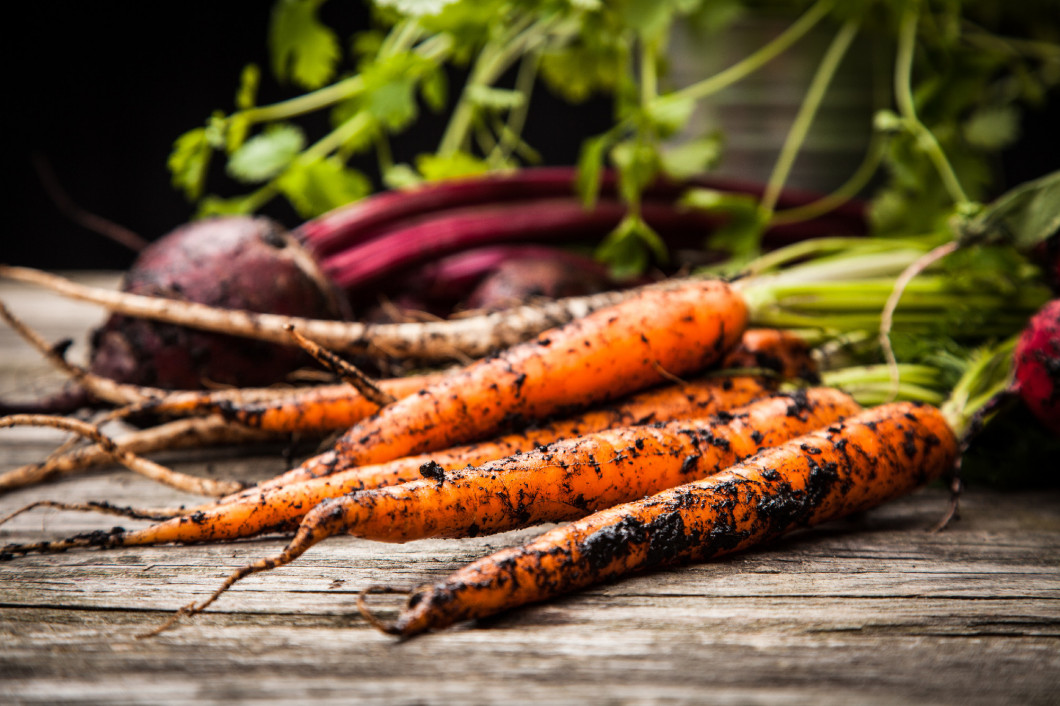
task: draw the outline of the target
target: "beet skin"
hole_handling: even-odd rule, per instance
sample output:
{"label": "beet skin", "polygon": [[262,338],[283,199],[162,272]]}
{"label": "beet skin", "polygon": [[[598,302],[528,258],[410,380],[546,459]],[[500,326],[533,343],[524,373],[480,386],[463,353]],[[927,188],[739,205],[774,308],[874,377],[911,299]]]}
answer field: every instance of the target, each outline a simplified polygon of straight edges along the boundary
{"label": "beet skin", "polygon": [[[192,301],[227,308],[313,318],[342,318],[346,310],[336,290],[327,282],[307,252],[277,223],[261,217],[225,217],[196,222],[180,227],[144,249],[124,279],[122,289],[132,293]],[[174,389],[197,389],[211,384],[253,386],[275,383],[306,360],[298,349],[243,338],[196,331],[184,327],[113,315],[93,335],[92,372],[123,382]]]}

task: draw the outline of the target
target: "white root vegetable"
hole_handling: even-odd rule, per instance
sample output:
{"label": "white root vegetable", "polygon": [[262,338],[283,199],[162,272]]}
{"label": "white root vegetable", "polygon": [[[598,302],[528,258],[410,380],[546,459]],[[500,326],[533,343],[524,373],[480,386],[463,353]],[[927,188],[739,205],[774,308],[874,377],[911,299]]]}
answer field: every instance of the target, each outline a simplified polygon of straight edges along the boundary
{"label": "white root vegetable", "polygon": [[71,299],[97,304],[117,313],[205,330],[290,345],[290,327],[338,353],[376,353],[409,359],[434,360],[466,357],[477,358],[522,341],[536,334],[627,298],[634,290],[614,291],[523,306],[491,313],[435,322],[376,324],[309,319],[218,308],[195,303],[133,294],[82,285],[59,276],[30,268],[0,265],[0,277],[41,286]]}

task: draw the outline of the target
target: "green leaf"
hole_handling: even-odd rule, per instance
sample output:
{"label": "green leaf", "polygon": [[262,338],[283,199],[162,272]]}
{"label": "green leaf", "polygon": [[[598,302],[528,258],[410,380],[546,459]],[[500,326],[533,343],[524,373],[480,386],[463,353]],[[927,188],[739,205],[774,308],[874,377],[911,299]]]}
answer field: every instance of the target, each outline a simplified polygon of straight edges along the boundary
{"label": "green leaf", "polygon": [[239,110],[246,110],[255,106],[257,93],[260,83],[260,68],[255,64],[247,64],[242,71],[240,79],[240,84],[237,90],[235,101],[236,105]]}
{"label": "green leaf", "polygon": [[269,44],[273,72],[280,81],[289,80],[307,89],[316,89],[327,83],[334,75],[340,55],[339,43],[334,32],[318,20],[317,11],[323,0],[278,0],[274,6],[269,29]]}
{"label": "green leaf", "polygon": [[464,152],[458,151],[448,155],[426,154],[420,155],[416,160],[416,167],[426,181],[435,181],[486,174],[489,170],[489,165],[484,161]]}
{"label": "green leaf", "polygon": [[228,118],[225,133],[225,149],[230,154],[238,150],[244,143],[251,127],[251,122],[243,113],[236,113]]}
{"label": "green leaf", "polygon": [[720,133],[688,141],[676,146],[661,150],[661,168],[666,175],[677,180],[686,180],[708,171],[718,163],[722,153],[722,138]]}
{"label": "green leaf", "polygon": [[539,66],[541,77],[550,90],[571,103],[581,103],[596,93],[611,93],[626,74],[630,49],[628,36],[609,14],[591,13],[577,20],[582,28],[576,39],[559,47],[546,48],[542,54]]}
{"label": "green leaf", "polygon": [[207,138],[206,128],[199,128],[190,130],[179,137],[175,142],[167,163],[171,176],[172,184],[193,201],[199,199],[203,193],[206,176],[212,152],[212,148]]}
{"label": "green leaf", "polygon": [[696,100],[674,96],[664,96],[648,104],[647,113],[650,120],[662,137],[667,137],[681,130],[686,126],[696,107]]}
{"label": "green leaf", "polygon": [[309,219],[362,198],[371,192],[371,183],[365,175],[348,167],[336,158],[324,158],[311,161],[298,160],[282,174],[276,182],[278,187],[296,209],[302,218]]}
{"label": "green leaf", "polygon": [[362,107],[380,123],[392,131],[397,132],[404,130],[416,118],[418,111],[415,99],[415,79],[407,76],[374,84],[362,98]]}
{"label": "green leaf", "polygon": [[637,204],[644,189],[655,180],[660,168],[659,152],[654,145],[640,139],[630,139],[617,143],[610,151],[610,157],[618,172],[619,189],[623,199],[628,204]]}
{"label": "green leaf", "polygon": [[1000,150],[1014,143],[1018,137],[1019,131],[1019,113],[1012,105],[1004,106],[989,106],[978,109],[966,120],[963,126],[964,137],[972,146],[986,150]]}
{"label": "green leaf", "polygon": [[243,215],[251,213],[257,209],[259,205],[256,193],[227,199],[211,195],[204,198],[200,204],[196,214],[197,218],[204,218],[222,216]]}
{"label": "green leaf", "polygon": [[620,223],[604,240],[598,247],[595,254],[597,259],[607,264],[615,277],[620,279],[642,274],[651,262],[653,256],[660,261],[665,262],[668,256],[666,245],[660,236],[640,217],[634,214],[628,214]]}
{"label": "green leaf", "polygon": [[763,211],[758,199],[751,195],[727,192],[703,188],[695,188],[685,192],[679,201],[680,205],[720,216],[725,220],[707,237],[706,246],[710,249],[723,251],[729,255],[728,268],[736,270],[761,253],[761,240],[769,220],[769,214]]}
{"label": "green leaf", "polygon": [[256,183],[269,180],[284,170],[305,146],[305,137],[300,128],[291,124],[270,125],[264,132],[249,139],[228,159],[227,174],[244,183]]}
{"label": "green leaf", "polygon": [[382,175],[383,184],[390,189],[401,189],[408,188],[420,185],[424,181],[419,173],[408,164],[403,163],[390,166]]}
{"label": "green leaf", "polygon": [[973,219],[958,228],[958,239],[965,244],[972,242],[1007,242],[1025,253],[1060,230],[1060,170],[1035,180],[1020,185],[1007,192],[985,208]]}
{"label": "green leaf", "polygon": [[420,93],[425,103],[432,111],[439,112],[445,108],[448,98],[448,85],[446,75],[444,71],[436,68],[427,72],[420,83]]}
{"label": "green leaf", "polygon": [[374,4],[379,7],[389,7],[406,16],[413,17],[433,16],[439,14],[448,5],[458,0],[375,0]]}

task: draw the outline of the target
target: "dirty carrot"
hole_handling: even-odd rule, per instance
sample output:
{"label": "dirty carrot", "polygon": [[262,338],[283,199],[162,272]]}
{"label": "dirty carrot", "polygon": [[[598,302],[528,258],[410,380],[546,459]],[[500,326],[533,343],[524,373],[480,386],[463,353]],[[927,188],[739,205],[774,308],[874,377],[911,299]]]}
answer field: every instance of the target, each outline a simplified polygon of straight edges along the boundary
{"label": "dirty carrot", "polygon": [[[215,593],[200,605],[185,606],[181,614],[200,612],[240,578],[289,563],[319,541],[343,533],[380,541],[401,542],[430,537],[463,537],[500,532],[544,522],[568,520],[715,473],[752,454],[763,445],[773,445],[841,419],[860,410],[856,401],[832,388],[815,388],[761,400],[724,414],[657,425],[617,428],[566,440],[480,466],[449,472],[427,465],[423,469],[424,478],[399,485],[353,493],[322,502],[304,518],[294,539],[279,555],[252,563],[233,573]],[[186,523],[200,526],[209,522],[201,518]]]}
{"label": "dirty carrot", "polygon": [[954,466],[958,453],[957,441],[945,417],[934,407],[904,402],[884,405],[764,451],[715,476],[675,487],[637,501],[611,507],[546,533],[524,545],[510,548],[480,559],[436,583],[413,591],[407,606],[391,624],[370,618],[374,624],[392,634],[411,635],[482,617],[634,573],[692,561],[701,561],[757,545],[796,528],[810,526],[871,508],[931,480]]}
{"label": "dirty carrot", "polygon": [[[126,407],[126,416],[142,411],[161,416],[205,416],[218,413],[252,428],[281,432],[327,432],[345,429],[376,411],[379,405],[366,399],[348,384],[295,387],[236,388],[210,391],[188,390],[176,391],[116,382],[69,362],[39,334],[14,315],[1,301],[0,317],[51,363],[101,401]],[[404,397],[438,380],[446,372],[437,372],[376,381],[383,392],[394,397]]]}
{"label": "dirty carrot", "polygon": [[689,281],[678,287],[642,290],[625,301],[571,322],[489,358],[479,360],[412,395],[407,396],[350,428],[332,448],[260,487],[268,487],[330,474],[353,466],[377,463],[487,437],[520,420],[530,421],[612,400],[672,378],[693,373],[715,363],[738,342],[746,326],[747,310],[740,293],[720,280]]}
{"label": "dirty carrot", "polygon": [[[452,471],[478,465],[537,448],[545,444],[618,426],[653,424],[676,419],[702,417],[735,408],[773,393],[765,379],[739,376],[710,378],[693,381],[681,386],[672,385],[636,395],[619,403],[496,439],[428,454],[406,457],[385,463],[354,468],[328,476],[262,490],[252,488],[213,504],[171,513],[178,519],[131,533],[128,541],[136,544],[230,540],[260,535],[271,531],[296,529],[302,518],[319,502],[355,491],[399,484],[424,478],[421,470],[425,465],[432,470]],[[92,542],[60,540],[36,545],[29,551],[51,551],[79,546],[95,546]],[[104,540],[110,543],[125,541],[114,533]]]}
{"label": "dirty carrot", "polygon": [[[226,418],[251,428],[274,432],[307,432],[325,434],[332,431],[345,430],[376,412],[379,406],[347,385],[326,385],[313,388],[299,389],[265,400],[245,402],[222,402],[212,405],[213,409]],[[441,380],[446,373],[430,373],[377,381],[379,386],[387,394],[399,399],[420,391]]]}
{"label": "dirty carrot", "polygon": [[768,328],[753,328],[745,331],[738,345],[724,357],[720,365],[722,369],[754,369],[773,372],[783,378],[800,379],[814,383],[819,381],[818,366],[812,354],[811,348],[807,341],[799,335],[782,329]]}

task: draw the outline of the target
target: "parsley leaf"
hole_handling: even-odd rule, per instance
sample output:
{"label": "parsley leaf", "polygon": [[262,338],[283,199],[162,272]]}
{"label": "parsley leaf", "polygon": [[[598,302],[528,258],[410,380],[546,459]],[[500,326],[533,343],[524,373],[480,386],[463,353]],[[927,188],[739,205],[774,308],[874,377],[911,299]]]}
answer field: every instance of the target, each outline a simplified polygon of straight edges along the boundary
{"label": "parsley leaf", "polygon": [[228,174],[239,181],[246,183],[259,183],[272,178],[286,168],[305,145],[305,138],[301,129],[291,124],[277,124],[268,126],[264,132],[249,139],[230,156],[227,166]]}
{"label": "parsley leaf", "polygon": [[167,165],[170,171],[173,185],[185,193],[190,200],[196,200],[201,197],[205,187],[205,180],[212,152],[212,147],[207,137],[207,129],[199,127],[186,132],[177,139],[169,156]]}
{"label": "parsley leaf", "polygon": [[324,158],[310,161],[299,160],[292,164],[277,180],[277,185],[303,218],[313,218],[333,209],[364,197],[371,191],[371,184],[367,177],[359,171],[349,168],[337,158]]}
{"label": "parsley leaf", "polygon": [[269,30],[269,45],[274,75],[281,80],[290,80],[304,88],[311,89],[319,88],[329,81],[334,74],[341,54],[336,34],[318,20],[317,11],[324,0],[278,0],[274,7]]}

